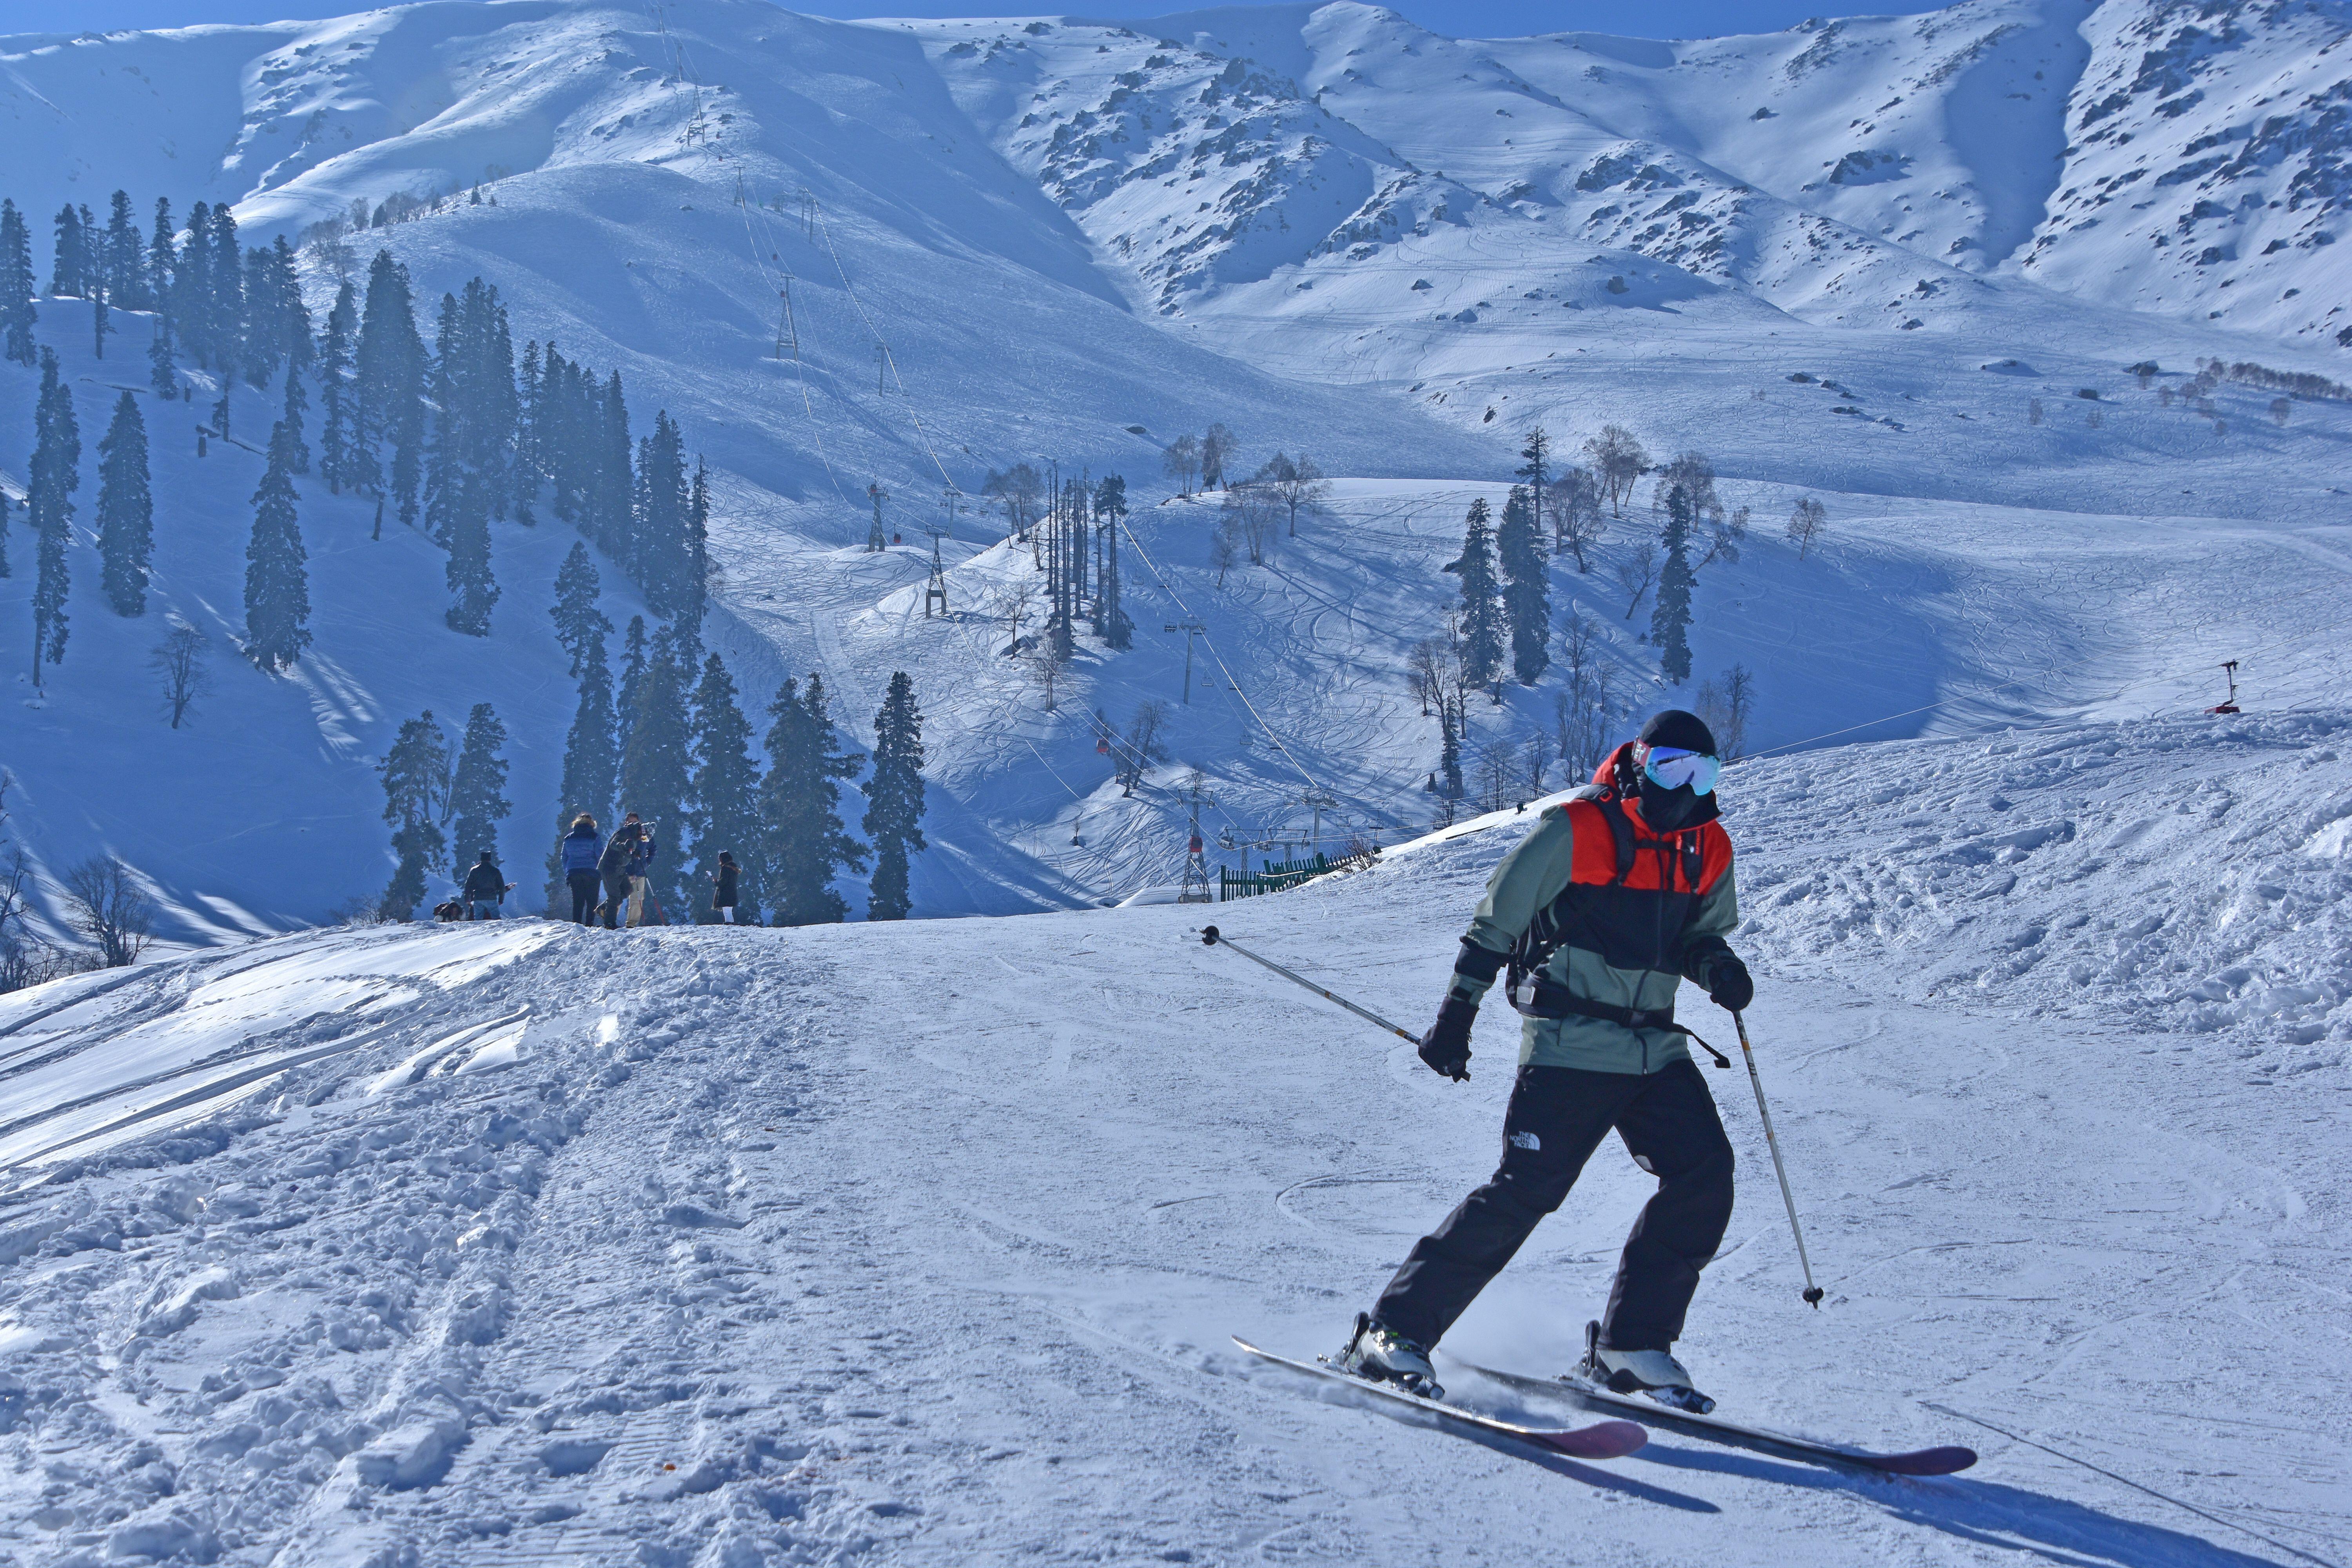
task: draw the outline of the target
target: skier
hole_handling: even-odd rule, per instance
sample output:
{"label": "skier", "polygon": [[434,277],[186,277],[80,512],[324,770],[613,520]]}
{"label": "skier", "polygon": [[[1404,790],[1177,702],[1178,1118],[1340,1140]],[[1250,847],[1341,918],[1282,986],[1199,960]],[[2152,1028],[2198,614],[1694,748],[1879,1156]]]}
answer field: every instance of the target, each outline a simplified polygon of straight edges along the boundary
{"label": "skier", "polygon": [[615,929],[632,889],[626,868],[641,828],[635,814],[629,814],[606,843],[596,864],[607,897],[598,908],[605,929]]}
{"label": "skier", "polygon": [[467,906],[469,918],[476,921],[499,920],[504,893],[511,889],[511,885],[505,883],[493,849],[486,849],[481,852],[478,861],[468,872],[461,890]]}
{"label": "skier", "polygon": [[598,867],[601,847],[597,826],[592,816],[584,812],[577,815],[561,845],[561,867],[572,899],[572,921],[584,927],[593,923],[600,888]]}
{"label": "skier", "polygon": [[730,851],[720,851],[718,857],[717,867],[710,879],[714,884],[712,908],[719,923],[736,923],[740,868]]}
{"label": "skier", "polygon": [[1688,977],[1727,1010],[1743,1011],[1753,998],[1753,981],[1725,939],[1737,921],[1730,840],[1717,821],[1716,739],[1695,714],[1668,709],[1600,763],[1592,785],[1543,812],[1536,827],[1497,866],[1460,949],[1449,990],[1418,1054],[1441,1076],[1467,1079],[1472,1023],[1483,995],[1507,963],[1509,1001],[1526,1018],[1498,1169],[1412,1251],[1370,1313],[1360,1314],[1340,1363],[1348,1372],[1441,1397],[1428,1352],[1566,1194],[1612,1127],[1637,1164],[1660,1182],[1628,1237],[1604,1316],[1589,1330],[1584,1375],[1623,1394],[1640,1391],[1670,1406],[1704,1413],[1714,1406],[1671,1352],[1703,1268],[1717,1250],[1733,1206],[1733,1155],[1708,1090],[1673,1018],[1676,988]]}

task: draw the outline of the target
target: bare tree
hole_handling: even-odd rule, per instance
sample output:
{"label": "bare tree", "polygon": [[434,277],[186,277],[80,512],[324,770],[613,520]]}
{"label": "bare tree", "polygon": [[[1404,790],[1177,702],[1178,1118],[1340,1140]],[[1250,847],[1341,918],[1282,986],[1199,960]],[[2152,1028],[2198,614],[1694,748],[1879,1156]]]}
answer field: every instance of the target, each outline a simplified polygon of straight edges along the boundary
{"label": "bare tree", "polygon": [[189,716],[197,700],[210,689],[210,674],[201,657],[206,639],[194,626],[177,622],[150,654],[149,666],[161,679],[163,706],[173,729],[179,729]]}
{"label": "bare tree", "polygon": [[1009,622],[1009,643],[1004,652],[1005,657],[1017,657],[1021,647],[1021,626],[1034,606],[1040,592],[1034,578],[1019,577],[999,588],[994,595],[993,603],[996,614]]}
{"label": "bare tree", "polygon": [[1516,747],[1500,740],[1480,745],[1474,763],[1473,783],[1478,806],[1484,813],[1499,811],[1513,799],[1514,784],[1517,771]]}
{"label": "bare tree", "polygon": [[1433,702],[1444,700],[1445,689],[1443,673],[1444,646],[1434,638],[1423,637],[1407,651],[1408,687],[1418,700],[1423,718],[1431,715]]}
{"label": "bare tree", "polygon": [[1222,589],[1226,574],[1239,562],[1241,552],[1237,528],[1234,519],[1227,517],[1222,519],[1213,531],[1209,540],[1210,563],[1216,571],[1216,588]]}
{"label": "bare tree", "polygon": [[1201,470],[1201,447],[1197,438],[1188,434],[1177,437],[1166,448],[1163,460],[1163,472],[1180,481],[1180,493],[1189,495]]}
{"label": "bare tree", "polygon": [[1744,755],[1747,732],[1754,701],[1754,677],[1743,665],[1736,663],[1720,677],[1702,682],[1695,696],[1694,710],[1715,735],[1720,758],[1727,763]]}
{"label": "bare tree", "polygon": [[1624,618],[1630,621],[1635,609],[1655,582],[1659,564],[1659,546],[1655,539],[1644,533],[1612,564],[1612,575],[1629,596]]}
{"label": "bare tree", "polygon": [[1549,487],[1549,503],[1559,548],[1571,553],[1580,574],[1590,570],[1588,552],[1597,544],[1606,529],[1601,486],[1590,469],[1571,467]]}
{"label": "bare tree", "polygon": [[1230,485],[1225,489],[1221,508],[1224,527],[1238,533],[1246,546],[1251,564],[1265,565],[1266,548],[1281,513],[1281,503],[1270,488],[1252,480]]}
{"label": "bare tree", "polygon": [[1150,700],[1139,703],[1118,750],[1118,778],[1124,796],[1131,796],[1146,771],[1155,764],[1167,761],[1169,754],[1160,737],[1165,727],[1170,710],[1164,701]]}
{"label": "bare tree", "polygon": [[1662,514],[1666,510],[1666,497],[1675,486],[1682,487],[1696,518],[1705,518],[1720,524],[1726,512],[1716,489],[1716,475],[1709,459],[1696,451],[1685,451],[1660,468],[1654,493],[1653,510]]}
{"label": "bare tree", "polygon": [[1221,423],[1213,423],[1202,437],[1199,449],[1202,489],[1222,489],[1227,483],[1226,471],[1234,460],[1236,444],[1232,433]]}
{"label": "bare tree", "polygon": [[982,488],[982,496],[996,500],[1003,510],[1012,537],[1026,539],[1037,520],[1045,488],[1044,478],[1031,463],[1022,462],[1001,473],[991,469]]}
{"label": "bare tree", "polygon": [[1554,715],[1558,753],[1572,781],[1584,780],[1599,766],[1613,713],[1613,668],[1600,657],[1599,627],[1581,615],[1571,616],[1565,633],[1568,688],[1555,696]]}
{"label": "bare tree", "polygon": [[1043,688],[1045,711],[1056,711],[1055,689],[1057,681],[1070,656],[1061,649],[1052,638],[1045,638],[1029,656],[1027,667],[1031,675]]}
{"label": "bare tree", "polygon": [[[0,859],[0,993],[17,991],[49,977],[49,945],[36,933],[31,925],[32,906],[26,892],[33,870],[28,853],[21,844],[11,841]],[[0,772],[0,826],[6,823],[5,792],[15,782],[12,776]]]}
{"label": "bare tree", "polygon": [[1648,455],[1636,438],[1622,427],[1612,424],[1604,426],[1599,435],[1586,442],[1583,449],[1591,462],[1614,515],[1622,516],[1622,502],[1632,495],[1633,484],[1648,468]]}
{"label": "bare tree", "polygon": [[1264,488],[1279,501],[1287,515],[1287,536],[1296,538],[1297,520],[1301,512],[1321,513],[1330,493],[1330,486],[1311,458],[1302,456],[1294,460],[1279,451],[1252,476],[1252,482]]}
{"label": "bare tree", "polygon": [[1719,558],[1728,564],[1737,564],[1739,559],[1738,542],[1746,537],[1752,513],[1749,508],[1742,506],[1726,517],[1719,507],[1707,520],[1709,542],[1707,552],[1692,566],[1695,573]]}
{"label": "bare tree", "polygon": [[1559,755],[1554,733],[1538,726],[1520,744],[1518,758],[1521,769],[1521,785],[1529,799],[1546,793],[1551,765]]}
{"label": "bare tree", "polygon": [[1800,544],[1801,561],[1825,531],[1827,525],[1826,509],[1816,498],[1805,497],[1795,502],[1788,526],[1788,536]]}
{"label": "bare tree", "polygon": [[151,938],[155,908],[123,861],[112,856],[97,856],[74,867],[66,875],[62,886],[73,928],[95,943],[104,967],[125,967],[134,963]]}

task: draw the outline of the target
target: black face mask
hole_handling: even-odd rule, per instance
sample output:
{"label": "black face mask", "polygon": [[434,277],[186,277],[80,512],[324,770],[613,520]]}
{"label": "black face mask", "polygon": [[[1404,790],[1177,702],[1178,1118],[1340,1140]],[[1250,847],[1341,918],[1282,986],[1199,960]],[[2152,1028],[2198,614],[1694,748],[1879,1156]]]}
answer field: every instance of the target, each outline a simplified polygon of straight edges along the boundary
{"label": "black face mask", "polygon": [[1661,833],[1672,832],[1686,825],[1698,813],[1700,797],[1687,785],[1666,789],[1644,773],[1640,782],[1639,803],[1643,820],[1654,831]]}

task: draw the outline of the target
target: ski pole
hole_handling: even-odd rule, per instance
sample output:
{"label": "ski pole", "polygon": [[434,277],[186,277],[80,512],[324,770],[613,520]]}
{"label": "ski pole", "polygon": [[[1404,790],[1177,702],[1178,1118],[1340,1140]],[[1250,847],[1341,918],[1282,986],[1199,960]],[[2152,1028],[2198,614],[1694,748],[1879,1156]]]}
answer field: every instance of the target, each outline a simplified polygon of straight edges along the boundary
{"label": "ski pole", "polygon": [[1289,969],[1258,955],[1223,937],[1213,924],[1201,931],[1203,945],[1212,946],[1223,945],[1408,1042],[1418,1044],[1418,1037],[1360,1006],[1306,979]]}
{"label": "ski pole", "polygon": [[1805,1281],[1802,1299],[1817,1310],[1824,1293],[1812,1280],[1797,1211],[1741,1013],[1734,1011],[1735,1024],[1759,1111],[1760,1118],[1786,1207]]}

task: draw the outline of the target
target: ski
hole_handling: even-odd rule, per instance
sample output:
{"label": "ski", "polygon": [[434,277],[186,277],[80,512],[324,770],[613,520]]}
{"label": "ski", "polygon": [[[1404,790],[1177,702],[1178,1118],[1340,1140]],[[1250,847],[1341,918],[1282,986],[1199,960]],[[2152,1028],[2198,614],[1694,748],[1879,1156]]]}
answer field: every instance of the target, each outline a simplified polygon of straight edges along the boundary
{"label": "ski", "polygon": [[1614,1393],[1570,1373],[1549,1379],[1503,1372],[1449,1356],[1465,1369],[1517,1392],[1567,1397],[1591,1411],[1626,1416],[1680,1434],[1800,1462],[1877,1474],[1923,1477],[1952,1474],[1975,1465],[1979,1455],[1966,1447],[1944,1446],[1892,1454],[1878,1454],[1770,1431],[1717,1417],[1676,1410],[1651,1400]]}
{"label": "ski", "polygon": [[1428,1412],[1443,1420],[1520,1440],[1549,1451],[1580,1459],[1608,1459],[1621,1458],[1639,1450],[1648,1439],[1646,1430],[1631,1420],[1605,1420],[1577,1429],[1541,1429],[1513,1423],[1421,1396],[1341,1371],[1320,1359],[1311,1363],[1283,1356],[1260,1348],[1235,1335],[1233,1342],[1247,1352],[1285,1368],[1340,1383],[1349,1387]]}

